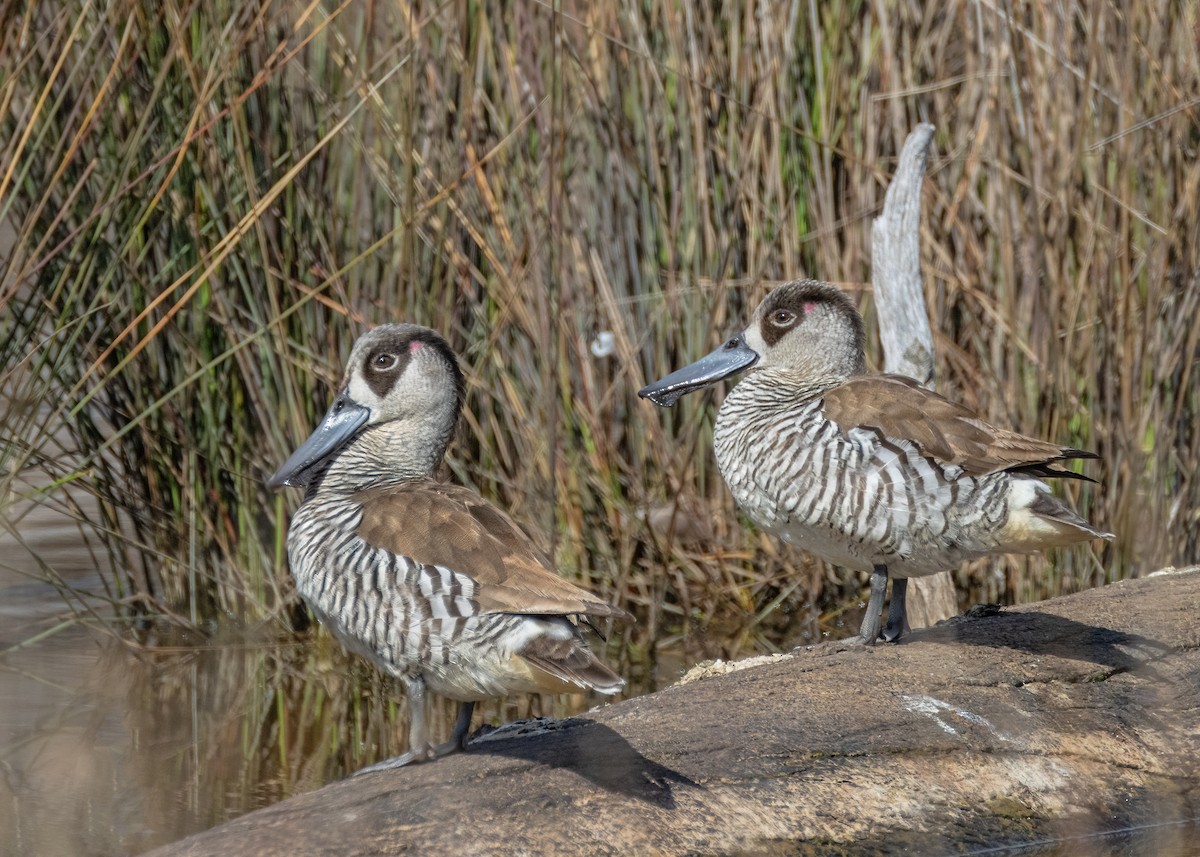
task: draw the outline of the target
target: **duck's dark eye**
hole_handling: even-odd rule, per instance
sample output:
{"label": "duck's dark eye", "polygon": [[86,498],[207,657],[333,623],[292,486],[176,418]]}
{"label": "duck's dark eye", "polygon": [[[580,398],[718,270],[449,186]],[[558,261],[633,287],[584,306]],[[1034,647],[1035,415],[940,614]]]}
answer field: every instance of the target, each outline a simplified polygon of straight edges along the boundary
{"label": "duck's dark eye", "polygon": [[781,309],[771,312],[770,319],[773,324],[780,327],[785,327],[790,325],[796,320],[796,315],[791,310]]}
{"label": "duck's dark eye", "polygon": [[391,370],[396,366],[398,359],[395,355],[386,353],[381,353],[372,358],[370,365],[372,369],[379,372],[385,372]]}

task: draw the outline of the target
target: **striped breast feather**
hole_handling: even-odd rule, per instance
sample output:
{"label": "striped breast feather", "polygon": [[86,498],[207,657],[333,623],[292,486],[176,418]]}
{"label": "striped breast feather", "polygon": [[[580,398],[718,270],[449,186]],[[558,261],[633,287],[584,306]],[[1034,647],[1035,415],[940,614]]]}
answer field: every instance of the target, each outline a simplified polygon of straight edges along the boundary
{"label": "striped breast feather", "polygon": [[978,418],[970,409],[924,388],[911,379],[894,375],[857,376],[821,394],[824,415],[846,432],[855,427],[874,428],[887,437],[914,442],[924,454],[942,463],[960,466],[967,474],[975,476],[1007,471],[1039,477],[1089,478],[1054,466],[1057,462],[1079,458],[1098,458],[1097,454],[1029,437],[993,426]]}
{"label": "striped breast feather", "polygon": [[418,479],[395,485],[369,489],[354,496],[363,513],[356,534],[368,544],[424,565],[447,569],[470,577],[477,584],[473,596],[479,612],[548,615],[582,615],[625,618],[629,615],[560,577],[537,547],[512,519],[468,489],[427,479]]}

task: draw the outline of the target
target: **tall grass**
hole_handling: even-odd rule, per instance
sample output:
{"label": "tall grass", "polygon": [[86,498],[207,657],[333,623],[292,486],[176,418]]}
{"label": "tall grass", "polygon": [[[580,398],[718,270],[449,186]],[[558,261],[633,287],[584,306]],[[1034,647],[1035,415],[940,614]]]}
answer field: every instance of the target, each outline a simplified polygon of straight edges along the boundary
{"label": "tall grass", "polygon": [[[689,657],[775,649],[831,629],[862,587],[755,532],[737,514],[710,457],[712,400],[697,398],[663,413],[634,397],[641,384],[713,348],[774,282],[810,274],[858,293],[870,324],[869,220],[879,210],[894,155],[916,121],[939,127],[925,191],[924,271],[939,349],[939,388],[1003,425],[1101,452],[1100,485],[1065,485],[1085,515],[1118,534],[1114,547],[973,565],[960,574],[964,599],[1030,600],[1195,559],[1200,528],[1197,347],[1200,340],[1198,66],[1195,8],[1182,2],[904,4],[883,2],[777,3],[728,8],[680,3],[320,3],[131,1],[5,4],[0,32],[0,217],[8,250],[0,284],[0,347],[6,401],[0,488],[22,495],[30,471],[52,476],[40,499],[68,506],[72,491],[94,492],[113,565],[110,597],[122,612],[205,631],[225,621],[293,629],[305,621],[293,597],[281,545],[294,497],[269,496],[261,482],[324,411],[353,337],[371,324],[403,318],[441,329],[461,353],[468,380],[467,412],[448,461],[452,475],[512,511],[556,557],[562,570],[638,615],[609,641],[610,655],[636,678],[653,680],[657,654],[683,642]],[[614,354],[595,357],[589,345],[601,330],[614,334]]]}

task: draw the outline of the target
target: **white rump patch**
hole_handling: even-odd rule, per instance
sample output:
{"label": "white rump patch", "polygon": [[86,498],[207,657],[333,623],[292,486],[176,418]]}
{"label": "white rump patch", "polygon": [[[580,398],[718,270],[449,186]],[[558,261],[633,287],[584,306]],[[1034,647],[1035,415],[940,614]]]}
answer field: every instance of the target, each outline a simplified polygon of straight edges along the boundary
{"label": "white rump patch", "polygon": [[1001,534],[1001,544],[1004,549],[1015,552],[1029,552],[1060,544],[1071,543],[1062,541],[1063,526],[1031,511],[1030,507],[1035,503],[1040,493],[1051,493],[1048,485],[1040,480],[1024,478],[1012,478],[1008,494],[1008,518]]}
{"label": "white rump patch", "polygon": [[510,652],[519,652],[530,642],[540,636],[545,636],[554,639],[565,640],[574,636],[574,630],[569,621],[564,618],[557,620],[526,616],[501,641],[504,648]]}

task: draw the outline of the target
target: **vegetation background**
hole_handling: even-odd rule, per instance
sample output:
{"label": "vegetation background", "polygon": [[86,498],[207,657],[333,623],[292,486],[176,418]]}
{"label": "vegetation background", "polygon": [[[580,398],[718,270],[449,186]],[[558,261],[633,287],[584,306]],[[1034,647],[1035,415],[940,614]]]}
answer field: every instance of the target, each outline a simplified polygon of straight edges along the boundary
{"label": "vegetation background", "polygon": [[[938,388],[1000,424],[1101,453],[1097,484],[1062,485],[1085,516],[1118,534],[1113,546],[972,564],[958,574],[962,603],[1029,601],[1196,560],[1200,528],[1200,233],[1200,33],[1195,5],[1177,0],[1047,3],[1017,0],[690,3],[673,0],[377,2],[0,1],[0,394],[0,498],[35,499],[73,514],[106,548],[106,592],[63,593],[81,618],[131,620],[143,643],[291,637],[308,623],[292,592],[282,546],[295,496],[270,496],[262,482],[325,411],[353,337],[372,324],[407,319],[440,329],[460,353],[469,388],[466,415],[449,456],[449,474],[510,510],[555,555],[563,572],[634,612],[638,623],[611,631],[607,654],[641,690],[672,680],[683,663],[785,648],[852,626],[865,581],[822,566],[757,532],[738,516],[710,456],[713,398],[696,396],[665,412],[635,398],[639,386],[708,351],[739,324],[773,283],[806,275],[834,281],[857,296],[872,328],[869,235],[903,139],[920,120],[938,126],[924,190],[923,274],[938,347]],[[251,671],[266,702],[241,734],[256,751],[255,798],[211,800],[209,818],[307,786],[395,750],[400,707],[320,633],[292,666]],[[539,701],[511,701],[484,713],[490,720],[541,709]],[[324,683],[295,680],[313,659]],[[602,332],[612,334],[611,354],[592,350]]]}

